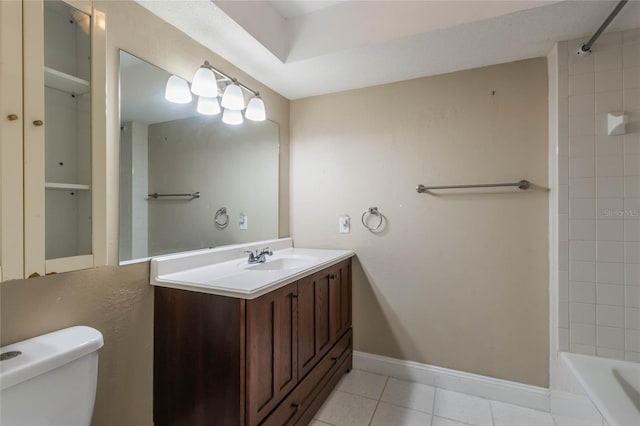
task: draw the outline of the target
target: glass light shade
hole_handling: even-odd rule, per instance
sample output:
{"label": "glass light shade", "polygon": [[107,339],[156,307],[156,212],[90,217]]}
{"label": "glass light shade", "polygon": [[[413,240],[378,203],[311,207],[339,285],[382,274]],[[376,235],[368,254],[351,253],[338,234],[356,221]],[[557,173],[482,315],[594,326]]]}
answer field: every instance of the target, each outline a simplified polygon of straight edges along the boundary
{"label": "glass light shade", "polygon": [[263,121],[266,119],[266,115],[264,103],[260,96],[255,96],[249,100],[245,113],[245,118],[254,121]]}
{"label": "glass light shade", "polygon": [[168,80],[165,89],[165,99],[171,102],[176,103],[183,104],[192,102],[192,97],[187,81],[179,77],[171,75]]}
{"label": "glass light shade", "polygon": [[225,109],[223,113],[222,120],[224,123],[232,125],[238,125],[243,123],[243,118],[242,114],[240,110]]}
{"label": "glass light shade", "polygon": [[221,109],[217,98],[199,97],[197,104],[197,112],[204,115],[215,115],[220,113]]}
{"label": "glass light shade", "polygon": [[237,83],[233,83],[228,85],[225,89],[222,99],[221,105],[226,109],[235,110],[240,111],[244,109],[244,98],[241,87]]}
{"label": "glass light shade", "polygon": [[209,98],[214,98],[218,96],[218,90],[216,78],[214,73],[211,69],[204,67],[200,67],[196,72],[193,78],[193,81],[191,89],[192,92],[197,95]]}

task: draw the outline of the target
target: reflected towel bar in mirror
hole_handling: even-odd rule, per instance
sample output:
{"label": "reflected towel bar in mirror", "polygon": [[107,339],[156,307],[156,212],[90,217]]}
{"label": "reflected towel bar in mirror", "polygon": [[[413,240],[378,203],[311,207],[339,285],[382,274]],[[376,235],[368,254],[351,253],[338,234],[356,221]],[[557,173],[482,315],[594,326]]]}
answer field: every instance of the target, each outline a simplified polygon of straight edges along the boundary
{"label": "reflected towel bar in mirror", "polygon": [[503,183],[478,184],[462,185],[455,185],[433,186],[426,186],[421,184],[416,187],[416,192],[421,193],[429,192],[430,190],[453,189],[483,188],[496,187],[517,187],[521,190],[527,190],[530,186],[530,182],[526,180],[520,180],[519,182]]}
{"label": "reflected towel bar in mirror", "polygon": [[164,194],[156,193],[148,194],[148,197],[152,198],[157,199],[161,197],[188,197],[193,199],[196,198],[200,198],[200,192],[195,192],[191,193],[169,194]]}

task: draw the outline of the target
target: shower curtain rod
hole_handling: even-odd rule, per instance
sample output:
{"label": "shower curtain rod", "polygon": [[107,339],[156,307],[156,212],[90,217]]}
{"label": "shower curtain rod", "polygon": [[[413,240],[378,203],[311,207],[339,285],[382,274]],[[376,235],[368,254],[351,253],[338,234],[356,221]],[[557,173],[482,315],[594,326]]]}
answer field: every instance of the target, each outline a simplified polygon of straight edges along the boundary
{"label": "shower curtain rod", "polygon": [[591,53],[591,48],[595,42],[606,28],[616,16],[629,0],[621,0],[616,6],[603,23],[596,31],[589,40],[578,49],[577,54],[580,55],[587,55]]}

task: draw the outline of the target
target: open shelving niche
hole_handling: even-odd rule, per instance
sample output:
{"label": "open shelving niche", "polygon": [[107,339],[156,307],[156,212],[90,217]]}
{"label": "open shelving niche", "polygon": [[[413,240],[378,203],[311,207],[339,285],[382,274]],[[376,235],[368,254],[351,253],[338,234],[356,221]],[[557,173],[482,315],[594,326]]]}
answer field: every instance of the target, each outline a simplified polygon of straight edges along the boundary
{"label": "open shelving niche", "polygon": [[[90,83],[86,80],[77,77],[57,70],[49,67],[44,67],[45,86],[49,88],[55,89],[74,95],[82,95],[90,92]],[[72,190],[89,190],[91,189],[90,185],[69,183],[49,182],[45,182],[45,189]]]}

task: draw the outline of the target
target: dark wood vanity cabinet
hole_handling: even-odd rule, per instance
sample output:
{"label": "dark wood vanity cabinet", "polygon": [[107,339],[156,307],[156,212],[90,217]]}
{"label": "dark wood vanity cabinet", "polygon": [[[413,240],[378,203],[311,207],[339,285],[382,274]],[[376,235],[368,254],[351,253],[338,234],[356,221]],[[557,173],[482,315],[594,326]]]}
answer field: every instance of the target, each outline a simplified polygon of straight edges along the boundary
{"label": "dark wood vanity cabinet", "polygon": [[307,374],[337,341],[351,325],[351,288],[350,275],[351,267],[349,262],[344,262],[298,281],[299,330],[298,353],[298,373],[301,377]]}
{"label": "dark wood vanity cabinet", "polygon": [[351,263],[349,259],[252,300],[235,298],[161,287],[157,287],[155,293],[154,366],[154,421],[156,425],[272,425],[307,424],[344,373],[352,368],[351,302]]}
{"label": "dark wood vanity cabinet", "polygon": [[293,283],[256,299],[248,301],[246,309],[246,333],[247,351],[246,380],[247,386],[246,399],[248,424],[259,424],[297,384],[298,373],[297,364],[298,329],[298,283]]}

